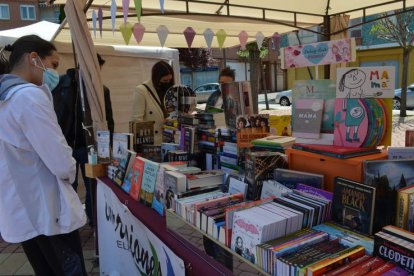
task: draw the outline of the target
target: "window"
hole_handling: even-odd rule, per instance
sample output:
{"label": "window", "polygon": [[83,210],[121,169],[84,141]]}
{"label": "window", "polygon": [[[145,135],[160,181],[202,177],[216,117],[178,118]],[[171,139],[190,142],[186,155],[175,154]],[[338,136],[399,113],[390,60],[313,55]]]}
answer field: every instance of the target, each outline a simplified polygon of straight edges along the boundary
{"label": "window", "polygon": [[9,5],[7,4],[0,4],[0,20],[9,20],[10,18]]}
{"label": "window", "polygon": [[34,20],[36,19],[35,6],[31,5],[21,5],[20,8],[20,15],[22,20]]}

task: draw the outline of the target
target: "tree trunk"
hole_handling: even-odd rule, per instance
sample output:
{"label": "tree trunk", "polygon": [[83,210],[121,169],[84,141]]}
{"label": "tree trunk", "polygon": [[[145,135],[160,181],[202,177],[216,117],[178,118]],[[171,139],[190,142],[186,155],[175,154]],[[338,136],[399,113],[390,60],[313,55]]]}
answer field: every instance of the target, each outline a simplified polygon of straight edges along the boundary
{"label": "tree trunk", "polygon": [[250,80],[252,92],[253,108],[253,112],[258,115],[258,94],[260,90],[260,84],[259,80],[260,76],[260,53],[256,46],[254,49],[250,50],[249,56],[250,72]]}
{"label": "tree trunk", "polygon": [[400,117],[407,117],[406,110],[407,88],[408,82],[407,84],[408,72],[409,60],[410,50],[405,48],[403,48],[403,63],[401,91],[401,102]]}

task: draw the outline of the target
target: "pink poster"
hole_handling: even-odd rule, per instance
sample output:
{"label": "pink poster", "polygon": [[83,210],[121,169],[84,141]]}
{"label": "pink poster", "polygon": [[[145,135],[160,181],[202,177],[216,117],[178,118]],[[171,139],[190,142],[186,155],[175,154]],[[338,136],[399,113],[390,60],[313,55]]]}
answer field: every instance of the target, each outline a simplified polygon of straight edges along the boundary
{"label": "pink poster", "polygon": [[355,61],[356,54],[355,51],[355,40],[352,38],[348,38],[344,39],[327,41],[302,45],[289,46],[281,49],[282,69],[295,68],[338,63],[345,62]]}

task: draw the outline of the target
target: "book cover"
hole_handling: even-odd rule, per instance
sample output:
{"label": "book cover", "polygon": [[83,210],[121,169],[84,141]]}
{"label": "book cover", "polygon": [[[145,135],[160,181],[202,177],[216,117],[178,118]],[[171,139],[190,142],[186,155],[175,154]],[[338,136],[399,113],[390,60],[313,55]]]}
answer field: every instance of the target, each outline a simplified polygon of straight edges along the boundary
{"label": "book cover", "polygon": [[270,115],[269,118],[269,124],[270,132],[272,135],[281,136],[292,136],[291,117],[291,115]]}
{"label": "book cover", "polygon": [[223,171],[219,170],[212,170],[208,171],[202,171],[192,174],[186,174],[187,180],[187,189],[190,189],[202,187],[214,185],[220,185],[224,183],[224,175]]}
{"label": "book cover", "polygon": [[378,276],[383,275],[393,268],[397,267],[396,266],[394,263],[390,262],[386,262],[386,263],[378,267],[366,274],[366,276]]}
{"label": "book cover", "polygon": [[99,131],[98,129],[97,134],[97,140],[96,138],[97,146],[97,151],[98,159],[102,162],[106,162],[110,161],[110,132],[108,131]]}
{"label": "book cover", "polygon": [[236,120],[238,115],[243,115],[242,108],[242,103],[240,98],[239,83],[234,82],[232,83],[227,83],[221,84],[221,92],[222,92],[224,112],[225,116],[226,126],[235,129],[236,127]]}
{"label": "book cover", "polygon": [[247,189],[247,183],[244,182],[237,179],[233,177],[229,177],[229,184],[228,193],[233,194],[241,193],[244,195],[244,199],[246,197]]}
{"label": "book cover", "polygon": [[155,145],[139,145],[136,147],[138,151],[137,153],[140,157],[141,156],[146,159],[150,160],[154,162],[161,162],[161,146]]}
{"label": "book cover", "polygon": [[398,190],[397,195],[397,200],[396,221],[396,226],[404,229],[408,230],[409,214],[409,209],[411,204],[412,206],[412,202],[410,202],[414,197],[414,186],[409,186]]}
{"label": "book cover", "polygon": [[130,121],[129,124],[129,132],[133,134],[134,144],[134,150],[138,152],[139,150],[139,146],[142,145],[153,145],[154,143],[154,127],[155,121]]}
{"label": "book cover", "polygon": [[276,168],[273,173],[273,179],[284,185],[290,189],[296,189],[298,184],[303,184],[320,189],[324,189],[324,175],[305,172],[281,168]]}
{"label": "book cover", "polygon": [[251,144],[255,146],[269,146],[286,148],[291,146],[295,143],[296,137],[280,136],[271,135],[263,138],[255,139],[251,141]]}
{"label": "book cover", "polygon": [[388,147],[387,149],[388,155],[388,159],[392,160],[405,159],[414,159],[414,147]]}
{"label": "book cover", "polygon": [[346,271],[341,274],[341,276],[362,276],[380,266],[384,264],[385,262],[382,258],[378,257],[373,257],[361,263]]}
{"label": "book cover", "polygon": [[294,115],[296,108],[295,99],[323,99],[323,118],[321,130],[322,133],[333,133],[334,129],[334,112],[335,90],[335,83],[331,80],[299,80],[294,82],[294,86],[292,90],[292,97],[293,101],[292,106],[292,115]]}
{"label": "book cover", "polygon": [[113,133],[113,139],[112,158],[112,162],[116,167],[121,159],[121,158],[127,154],[127,151],[132,149],[133,137],[134,136],[130,133]]}
{"label": "book cover", "polygon": [[294,114],[292,118],[292,135],[296,137],[309,138],[315,139],[320,137],[322,123],[323,111],[323,99],[295,99],[295,110]]}
{"label": "book cover", "polygon": [[372,257],[368,255],[364,255],[340,267],[326,273],[325,275],[328,276],[335,276],[340,275],[344,272],[366,261],[372,258]]}
{"label": "book cover", "polygon": [[153,200],[152,203],[152,208],[155,209],[162,217],[164,214],[164,208],[165,204],[164,199],[165,184],[164,179],[164,175],[166,170],[164,166],[160,165],[157,174],[156,182]]}
{"label": "book cover", "polygon": [[140,199],[139,198],[139,194],[141,189],[141,185],[144,168],[145,163],[145,159],[144,159],[140,157],[136,157],[132,166],[131,187],[129,193],[132,198],[136,200]]}
{"label": "book cover", "polygon": [[141,189],[140,194],[140,201],[141,201],[148,206],[152,206],[152,202],[154,195],[155,188],[159,164],[151,161],[150,160],[146,160],[144,165],[144,169],[142,177]]}
{"label": "book cover", "polygon": [[126,153],[126,155],[121,158],[113,179],[115,183],[116,183],[121,186],[122,186],[125,177],[127,173],[131,168],[133,163],[136,156],[136,153],[132,151],[128,150]]}
{"label": "book cover", "polygon": [[381,152],[381,150],[375,147],[371,148],[362,147],[364,148],[347,147],[330,145],[307,144],[295,143],[292,148],[301,150],[314,153],[321,154],[337,158],[349,158],[366,155]]}
{"label": "book cover", "polygon": [[163,192],[164,196],[165,208],[168,209],[173,208],[173,201],[176,194],[180,192],[185,192],[186,190],[186,177],[185,175],[175,171],[165,171],[164,176],[164,190]]}
{"label": "book cover", "polygon": [[266,198],[270,197],[270,196],[281,197],[293,192],[293,191],[282,184],[274,180],[265,180],[262,185],[262,189],[260,199]]}
{"label": "book cover", "polygon": [[376,198],[375,207],[374,226],[373,231],[375,232],[380,231],[383,226],[395,224],[397,201],[397,191],[414,183],[414,170],[412,169],[414,165],[414,160],[365,160],[363,163],[363,175],[364,183],[376,188]]}
{"label": "book cover", "polygon": [[168,154],[170,151],[174,151],[179,150],[179,144],[171,143],[162,143],[161,146],[161,158],[162,162],[168,162]]}
{"label": "book cover", "polygon": [[333,194],[332,211],[332,217],[333,221],[350,228],[354,231],[356,231],[371,235],[373,230],[374,212],[375,208],[376,188],[371,186],[360,183],[347,179],[336,176]]}

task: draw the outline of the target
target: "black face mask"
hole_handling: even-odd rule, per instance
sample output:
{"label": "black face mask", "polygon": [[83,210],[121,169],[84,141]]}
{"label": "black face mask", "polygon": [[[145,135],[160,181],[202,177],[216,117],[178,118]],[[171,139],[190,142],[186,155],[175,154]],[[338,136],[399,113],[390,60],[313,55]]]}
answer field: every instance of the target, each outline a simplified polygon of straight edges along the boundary
{"label": "black face mask", "polygon": [[158,86],[158,88],[160,92],[165,94],[167,90],[173,86],[174,85],[170,82],[164,83],[166,82],[160,82]]}

